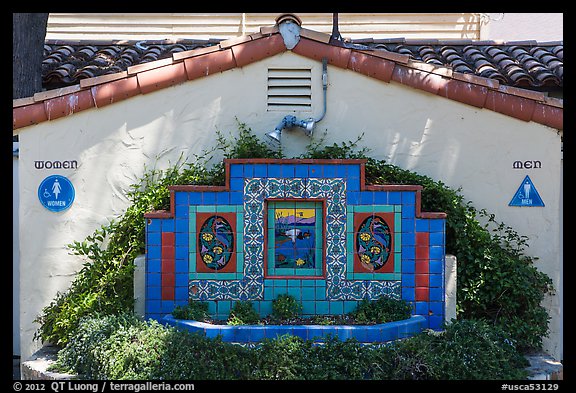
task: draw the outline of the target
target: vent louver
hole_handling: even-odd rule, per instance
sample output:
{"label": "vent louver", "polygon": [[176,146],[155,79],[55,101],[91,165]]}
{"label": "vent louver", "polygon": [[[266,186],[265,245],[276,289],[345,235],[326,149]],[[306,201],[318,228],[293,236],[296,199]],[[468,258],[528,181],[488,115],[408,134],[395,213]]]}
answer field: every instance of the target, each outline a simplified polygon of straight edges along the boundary
{"label": "vent louver", "polygon": [[283,111],[311,111],[311,90],[311,69],[307,68],[268,68],[267,109],[272,111],[276,110]]}

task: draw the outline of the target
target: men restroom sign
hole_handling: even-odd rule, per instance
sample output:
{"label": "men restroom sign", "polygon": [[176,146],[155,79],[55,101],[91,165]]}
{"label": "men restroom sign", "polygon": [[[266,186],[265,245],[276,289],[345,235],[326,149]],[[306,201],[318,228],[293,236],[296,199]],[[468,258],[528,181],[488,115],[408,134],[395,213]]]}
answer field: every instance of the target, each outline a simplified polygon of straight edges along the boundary
{"label": "men restroom sign", "polygon": [[45,178],[41,183],[38,189],[38,197],[42,205],[47,209],[53,212],[59,212],[65,210],[71,206],[74,200],[75,195],[75,191],[73,186],[69,179],[60,175],[52,175]]}
{"label": "men restroom sign", "polygon": [[509,206],[525,206],[532,207],[534,206],[541,207],[545,206],[539,194],[531,180],[528,175],[524,179],[520,185],[511,201],[510,200]]}

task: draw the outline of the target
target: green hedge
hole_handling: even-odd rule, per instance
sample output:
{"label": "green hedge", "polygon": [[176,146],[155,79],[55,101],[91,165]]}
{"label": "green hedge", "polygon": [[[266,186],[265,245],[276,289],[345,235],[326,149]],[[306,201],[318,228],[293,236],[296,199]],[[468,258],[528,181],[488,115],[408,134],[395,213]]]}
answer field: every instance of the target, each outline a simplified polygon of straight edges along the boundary
{"label": "green hedge", "polygon": [[251,348],[224,342],[162,325],[152,319],[144,323],[130,314],[82,319],[66,347],[59,351],[57,361],[53,369],[76,374],[87,379],[141,380],[145,379],[161,380],[279,380],[374,379],[383,380],[402,379],[436,380],[457,379],[522,379],[526,377],[527,362],[516,349],[511,339],[501,330],[482,321],[467,320],[451,323],[443,333],[427,331],[411,338],[394,342],[387,346],[362,345],[354,340],[343,341],[330,337],[318,346],[311,341],[287,335],[274,340],[266,338],[259,346]]}

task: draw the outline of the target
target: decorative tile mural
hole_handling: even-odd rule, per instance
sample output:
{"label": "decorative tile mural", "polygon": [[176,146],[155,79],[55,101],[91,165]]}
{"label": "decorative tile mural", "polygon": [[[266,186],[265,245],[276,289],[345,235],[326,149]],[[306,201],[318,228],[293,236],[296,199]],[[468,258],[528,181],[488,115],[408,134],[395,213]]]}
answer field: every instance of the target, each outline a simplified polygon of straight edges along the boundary
{"label": "decorative tile mural", "polygon": [[444,294],[445,214],[420,212],[420,186],[364,184],[364,160],[226,160],[226,186],[171,186],[171,210],[147,213],[146,316],[158,319],[192,299],[209,302],[209,312],[218,318],[226,319],[234,301],[251,300],[262,316],[270,314],[272,302],[279,294],[291,294],[302,302],[304,315],[340,314],[352,311],[362,298],[375,299],[381,296],[405,299],[413,304],[413,314],[425,316],[429,328],[440,328],[444,317]]}

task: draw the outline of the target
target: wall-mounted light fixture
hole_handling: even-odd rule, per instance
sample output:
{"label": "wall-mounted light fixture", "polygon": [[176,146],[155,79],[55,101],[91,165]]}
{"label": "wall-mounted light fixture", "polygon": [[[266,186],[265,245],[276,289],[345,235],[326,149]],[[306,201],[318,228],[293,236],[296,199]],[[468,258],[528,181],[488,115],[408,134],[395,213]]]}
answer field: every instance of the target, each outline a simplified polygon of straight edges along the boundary
{"label": "wall-mounted light fixture", "polygon": [[300,127],[307,136],[311,137],[313,133],[315,125],[324,118],[326,111],[327,74],[327,58],[322,58],[323,69],[322,74],[323,96],[324,103],[323,104],[323,112],[317,119],[311,118],[304,120],[298,120],[295,116],[291,115],[285,116],[280,123],[276,126],[274,130],[265,134],[270,140],[279,145],[281,142],[281,138],[282,130],[295,127]]}

